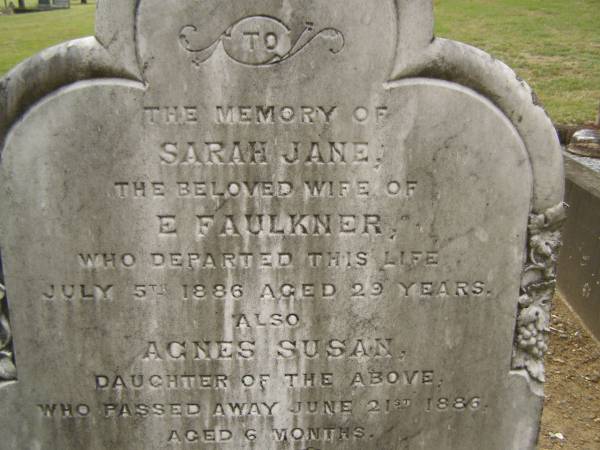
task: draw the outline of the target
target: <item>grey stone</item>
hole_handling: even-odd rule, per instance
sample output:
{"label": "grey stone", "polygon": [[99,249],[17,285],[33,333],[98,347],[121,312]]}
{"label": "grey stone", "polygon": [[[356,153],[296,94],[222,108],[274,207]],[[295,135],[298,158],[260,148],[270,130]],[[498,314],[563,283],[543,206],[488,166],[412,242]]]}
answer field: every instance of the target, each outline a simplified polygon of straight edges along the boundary
{"label": "grey stone", "polygon": [[40,9],[61,8],[70,8],[70,0],[39,0],[38,5]]}
{"label": "grey stone", "polygon": [[580,164],[597,173],[600,173],[600,159],[592,157],[586,156],[582,156],[570,153],[565,153],[565,158],[569,160],[575,160]]}
{"label": "grey stone", "polygon": [[587,158],[565,153],[566,185],[566,202],[569,206],[569,215],[563,229],[564,248],[561,252],[558,267],[558,288],[562,295],[596,339],[600,340],[600,285],[598,281],[600,262],[600,236],[598,228],[600,221],[600,160],[595,158]]}
{"label": "grey stone", "polygon": [[15,68],[0,84],[0,132],[2,152],[0,228],[17,378],[0,387],[1,449],[114,449],[133,450],[206,448],[239,449],[534,449],[543,401],[543,354],[563,207],[562,157],[555,131],[526,84],[503,64],[464,44],[433,38],[432,2],[343,0],[273,1],[130,0],[98,3],[97,36],[52,48]]}

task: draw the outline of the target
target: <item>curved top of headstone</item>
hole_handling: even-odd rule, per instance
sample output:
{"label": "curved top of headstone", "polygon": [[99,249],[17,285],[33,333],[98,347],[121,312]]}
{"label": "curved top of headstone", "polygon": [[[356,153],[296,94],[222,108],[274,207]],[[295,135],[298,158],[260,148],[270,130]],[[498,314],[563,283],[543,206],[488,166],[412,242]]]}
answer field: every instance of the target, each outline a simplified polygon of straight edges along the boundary
{"label": "curved top of headstone", "polygon": [[[481,51],[456,42],[433,38],[432,0],[100,0],[96,36],[50,48],[17,67],[0,81],[1,209],[0,234],[11,303],[10,324],[0,317],[5,361],[15,358],[19,381],[0,387],[9,448],[31,448],[48,442],[54,448],[160,448],[192,444],[273,449],[323,442],[323,448],[350,449],[399,447],[478,449],[485,434],[489,449],[534,448],[543,400],[543,365],[562,212],[562,157],[555,130],[529,89],[509,68]],[[59,423],[49,402],[60,401],[64,418],[73,405],[83,405],[91,426],[74,426],[70,416]],[[227,426],[217,442],[200,439],[202,429],[180,432],[192,422],[202,427]],[[146,417],[143,404],[167,401],[176,408],[164,417]],[[275,380],[270,388],[246,385],[244,372]],[[226,414],[222,403],[246,399],[247,415],[235,406]],[[294,425],[291,443],[274,431]],[[314,427],[340,427],[335,439]],[[388,412],[373,415],[386,397]],[[177,401],[193,407],[184,418]],[[14,380],[14,370],[8,370],[0,380]]]}
{"label": "curved top of headstone", "polygon": [[[529,153],[534,179],[532,212],[542,213],[562,201],[564,190],[562,183],[563,172],[560,145],[552,124],[527,85],[506,65],[473,47],[433,36],[433,0],[342,1],[336,0],[301,2],[304,10],[314,11],[310,18],[295,15],[295,1],[256,0],[242,5],[235,1],[99,0],[97,6],[96,37],[72,41],[49,49],[21,64],[0,81],[0,147],[13,123],[41,98],[61,87],[82,79],[113,77],[127,78],[145,83],[148,89],[170,92],[187,88],[185,78],[192,70],[198,74],[198,81],[219,76],[219,63],[227,59],[242,67],[228,82],[253,84],[252,79],[245,78],[244,66],[265,66],[271,68],[260,75],[270,77],[271,86],[277,86],[277,78],[291,69],[316,76],[315,83],[335,83],[342,66],[352,68],[356,83],[390,81],[411,77],[437,78],[462,84],[487,97],[503,111],[518,130]],[[239,50],[239,40],[254,39],[252,28],[258,26],[270,32],[270,41],[259,44],[277,47],[278,60],[267,59],[258,48],[252,56]],[[314,51],[325,51],[331,56],[329,67],[318,71],[304,65],[302,55]],[[349,86],[349,92],[357,92],[356,86]],[[347,23],[343,30],[336,24]]]}
{"label": "curved top of headstone", "polygon": [[377,8],[361,0],[298,1],[256,0],[241,3],[229,0],[211,0],[199,2],[192,0],[143,0],[138,7],[136,17],[136,53],[142,77],[148,88],[148,96],[171,99],[178,95],[200,95],[209,91],[212,98],[227,100],[232,86],[255,92],[257,101],[265,101],[291,83],[302,88],[305,103],[312,92],[323,100],[323,95],[335,95],[333,91],[342,83],[356,96],[373,92],[372,85],[382,86],[389,78],[395,50],[395,41],[386,37],[395,35],[397,25],[393,1],[379,1]]}

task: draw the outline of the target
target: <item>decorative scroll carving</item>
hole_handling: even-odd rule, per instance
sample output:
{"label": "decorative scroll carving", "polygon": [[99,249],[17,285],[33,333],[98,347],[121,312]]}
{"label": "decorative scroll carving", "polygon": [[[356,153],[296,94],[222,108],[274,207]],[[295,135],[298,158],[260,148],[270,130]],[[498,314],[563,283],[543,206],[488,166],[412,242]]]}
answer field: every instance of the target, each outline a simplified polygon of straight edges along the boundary
{"label": "decorative scroll carving", "polygon": [[251,16],[241,19],[232,25],[208,46],[203,45],[203,33],[199,32],[197,27],[193,25],[188,25],[182,28],[180,32],[179,41],[182,48],[193,55],[192,63],[198,67],[212,56],[220,45],[222,46],[227,56],[238,63],[250,66],[271,66],[282,62],[292,57],[302,50],[317,38],[321,38],[327,42],[329,51],[334,54],[341,52],[345,44],[343,32],[333,28],[326,28],[316,31],[312,22],[306,22],[304,29],[296,39],[292,40],[290,29],[278,19],[267,16]]}
{"label": "decorative scroll carving", "polygon": [[525,369],[533,379],[539,382],[545,382],[543,358],[548,346],[548,330],[550,319],[550,309],[556,283],[556,274],[555,270],[559,249],[561,245],[560,227],[565,219],[565,205],[561,203],[542,214],[530,216],[528,231],[528,255],[522,278],[517,319],[516,334],[513,352],[513,369]]}
{"label": "decorative scroll carving", "polygon": [[14,361],[14,357],[12,347],[12,336],[7,314],[7,308],[5,292],[5,287],[0,284],[0,383],[4,381],[16,380],[16,369]]}

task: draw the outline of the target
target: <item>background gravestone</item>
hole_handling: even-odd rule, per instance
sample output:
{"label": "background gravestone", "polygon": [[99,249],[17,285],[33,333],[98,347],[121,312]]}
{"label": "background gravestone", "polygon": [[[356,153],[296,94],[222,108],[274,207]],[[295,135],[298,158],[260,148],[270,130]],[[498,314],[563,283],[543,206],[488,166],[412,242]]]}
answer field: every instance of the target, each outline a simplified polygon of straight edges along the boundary
{"label": "background gravestone", "polygon": [[69,8],[70,6],[70,0],[38,0],[38,4],[40,8]]}
{"label": "background gravestone", "polygon": [[145,0],[99,3],[97,36],[53,48],[19,66],[2,81],[2,248],[18,377],[0,388],[1,449],[136,449],[193,448],[396,449],[401,448],[522,449],[535,447],[543,398],[543,358],[563,196],[561,152],[552,126],[526,85],[505,66],[474,48],[432,37],[432,2],[335,0],[306,2]]}

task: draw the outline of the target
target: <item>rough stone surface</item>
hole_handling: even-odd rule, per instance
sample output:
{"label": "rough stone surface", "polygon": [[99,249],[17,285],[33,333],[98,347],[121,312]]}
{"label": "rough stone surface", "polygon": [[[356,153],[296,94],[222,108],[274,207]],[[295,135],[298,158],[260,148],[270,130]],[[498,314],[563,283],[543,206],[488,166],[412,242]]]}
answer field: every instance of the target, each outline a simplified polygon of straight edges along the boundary
{"label": "rough stone surface", "polygon": [[600,159],[596,158],[582,156],[570,154],[565,154],[565,158],[568,158],[574,160],[587,167],[595,172],[600,173]]}
{"label": "rough stone surface", "polygon": [[569,217],[565,223],[563,231],[564,247],[560,254],[558,286],[563,298],[568,299],[569,305],[572,307],[593,336],[600,341],[600,286],[597,281],[599,275],[598,271],[600,267],[600,237],[598,226],[600,219],[600,163],[595,168],[590,162],[600,162],[598,159],[582,157],[565,152],[565,167],[567,176],[565,201],[569,206]]}
{"label": "rough stone surface", "polygon": [[[535,447],[543,398],[543,356],[562,210],[562,166],[557,135],[526,87],[508,69],[474,49],[431,39],[431,2],[335,0],[309,2],[260,0],[250,2],[145,0],[98,3],[98,40],[82,40],[51,51],[58,70],[45,70],[35,105],[21,75],[43,65],[43,57],[21,65],[2,82],[0,129],[10,130],[3,138],[1,239],[17,375],[0,387],[1,449],[367,449],[526,449]],[[86,75],[78,75],[69,61],[85,56]]]}

